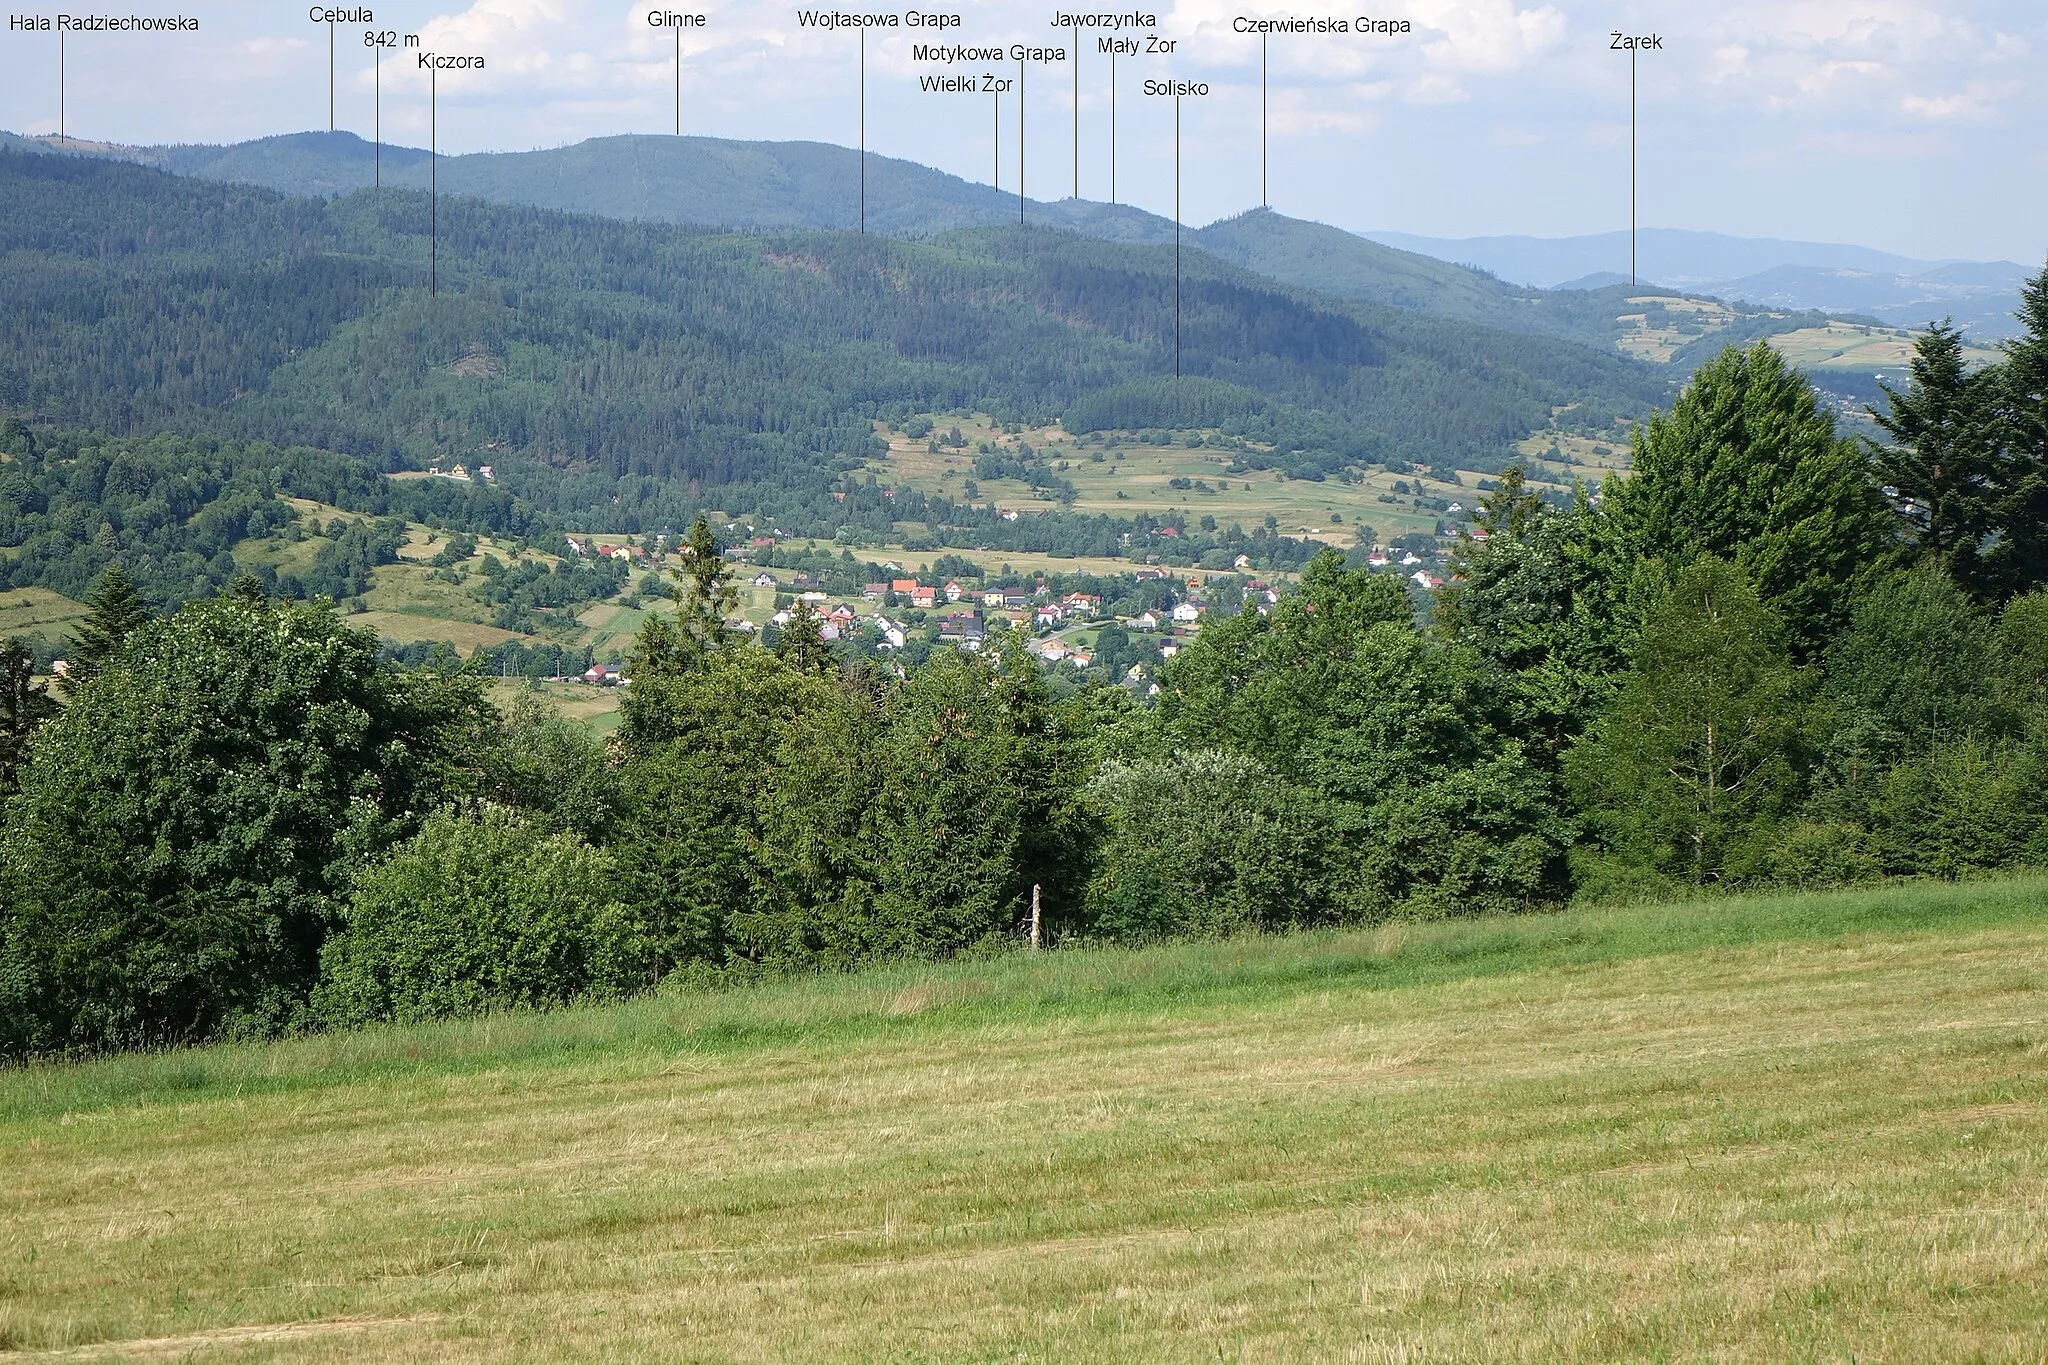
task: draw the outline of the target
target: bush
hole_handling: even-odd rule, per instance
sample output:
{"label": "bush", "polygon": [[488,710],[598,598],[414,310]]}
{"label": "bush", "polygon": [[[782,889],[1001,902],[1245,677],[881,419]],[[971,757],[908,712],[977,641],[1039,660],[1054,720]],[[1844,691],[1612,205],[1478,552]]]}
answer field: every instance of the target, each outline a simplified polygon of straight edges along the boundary
{"label": "bush", "polygon": [[1087,799],[1104,826],[1096,870],[1086,892],[1085,919],[1092,932],[1115,939],[1137,941],[1288,927],[1330,918],[1332,906],[1322,864],[1331,833],[1322,803],[1248,757],[1214,750],[1176,754],[1162,761],[1106,763],[1087,789]]}
{"label": "bush", "polygon": [[403,1022],[480,1013],[494,1009],[560,1005],[587,995],[613,996],[652,984],[650,938],[627,907],[611,857],[565,833],[548,835],[520,814],[490,806],[480,816],[437,815],[391,858],[360,876],[345,930],[330,939],[322,955],[323,979],[315,995],[315,1013],[325,1022],[347,1025],[388,1019]]}
{"label": "bush", "polygon": [[0,1054],[176,1043],[293,1027],[317,978],[319,948],[356,860],[405,835],[413,812],[444,803],[449,783],[461,782],[487,707],[472,682],[398,673],[379,663],[375,636],[348,629],[332,610],[237,598],[194,604],[138,633],[121,666],[94,676],[40,733],[0,842],[0,1003]]}

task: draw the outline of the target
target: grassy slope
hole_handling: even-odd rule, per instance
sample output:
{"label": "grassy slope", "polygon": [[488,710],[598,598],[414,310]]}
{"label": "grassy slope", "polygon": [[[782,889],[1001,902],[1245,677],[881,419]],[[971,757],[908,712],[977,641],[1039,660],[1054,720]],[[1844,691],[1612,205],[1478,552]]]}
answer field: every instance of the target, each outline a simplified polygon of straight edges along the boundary
{"label": "grassy slope", "polygon": [[38,588],[19,588],[0,591],[0,640],[15,636],[54,643],[67,637],[75,626],[86,614],[85,606],[48,589]]}
{"label": "grassy slope", "polygon": [[2047,882],[2035,880],[1607,912],[914,969],[581,1011],[0,1074],[0,1339],[20,1349],[143,1342],[196,1359],[1643,1359],[2038,1359],[2048,1347],[2043,992],[2048,983]]}

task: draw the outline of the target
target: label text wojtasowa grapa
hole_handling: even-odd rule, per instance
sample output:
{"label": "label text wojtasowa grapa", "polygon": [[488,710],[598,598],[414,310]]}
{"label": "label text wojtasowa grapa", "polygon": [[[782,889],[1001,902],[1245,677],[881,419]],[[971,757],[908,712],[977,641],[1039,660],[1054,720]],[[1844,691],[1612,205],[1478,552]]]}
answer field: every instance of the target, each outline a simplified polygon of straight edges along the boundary
{"label": "label text wojtasowa grapa", "polygon": [[797,17],[800,27],[841,28],[893,28],[902,27],[946,29],[962,26],[962,15],[954,13],[907,11],[900,16],[896,13],[856,13],[833,11],[797,10]]}
{"label": "label text wojtasowa grapa", "polygon": [[74,15],[60,13],[52,18],[27,15],[10,15],[9,30],[83,32],[197,32],[200,26],[198,18],[184,16]]}

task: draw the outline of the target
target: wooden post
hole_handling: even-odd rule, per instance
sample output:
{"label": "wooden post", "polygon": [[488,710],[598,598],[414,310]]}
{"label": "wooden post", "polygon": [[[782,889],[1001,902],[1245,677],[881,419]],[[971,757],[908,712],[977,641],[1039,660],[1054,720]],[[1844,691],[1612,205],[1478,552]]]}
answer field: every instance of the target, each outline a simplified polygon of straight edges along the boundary
{"label": "wooden post", "polygon": [[1034,952],[1042,948],[1042,929],[1040,885],[1034,883],[1032,890],[1030,930],[1030,947]]}

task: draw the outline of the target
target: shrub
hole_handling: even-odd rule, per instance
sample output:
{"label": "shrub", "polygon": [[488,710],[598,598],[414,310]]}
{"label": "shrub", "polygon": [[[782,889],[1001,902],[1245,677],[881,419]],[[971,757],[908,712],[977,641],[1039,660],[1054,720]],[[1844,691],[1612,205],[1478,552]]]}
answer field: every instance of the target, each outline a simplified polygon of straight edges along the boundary
{"label": "shrub", "polygon": [[1111,938],[1137,941],[1287,927],[1328,918],[1333,911],[1322,863],[1331,832],[1321,803],[1249,757],[1207,749],[1139,763],[1108,762],[1087,788],[1087,800],[1104,825],[1096,871],[1086,891],[1085,918],[1092,931]]}
{"label": "shrub", "polygon": [[42,731],[0,837],[0,942],[0,1054],[188,1042],[221,1035],[273,1032],[294,1024],[317,977],[319,949],[355,859],[405,835],[413,811],[442,804],[449,783],[458,781],[487,707],[470,682],[400,674],[379,664],[375,636],[348,629],[333,610],[234,598],[192,605],[136,634],[122,666],[93,677]]}
{"label": "shrub", "polygon": [[330,939],[323,954],[323,980],[315,996],[315,1012],[328,1023],[354,1024],[380,1020],[410,1021],[478,1013],[493,1009],[558,1005],[587,995],[618,995],[650,983],[650,939],[625,903],[612,859],[567,833],[546,834],[521,814],[490,806],[477,816],[437,815],[391,858],[360,876],[345,930]]}

